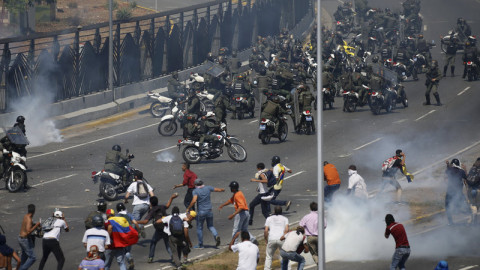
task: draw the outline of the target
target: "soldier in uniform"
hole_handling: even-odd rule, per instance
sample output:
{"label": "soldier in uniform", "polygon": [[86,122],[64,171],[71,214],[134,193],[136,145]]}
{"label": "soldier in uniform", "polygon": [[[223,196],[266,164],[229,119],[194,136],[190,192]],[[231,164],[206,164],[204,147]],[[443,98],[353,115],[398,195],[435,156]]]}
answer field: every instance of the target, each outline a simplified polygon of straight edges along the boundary
{"label": "soldier in uniform", "polygon": [[167,88],[169,97],[176,101],[184,96],[181,89],[181,84],[178,77],[178,72],[174,71],[171,76],[169,80],[168,79]]}
{"label": "soldier in uniform", "polygon": [[278,130],[280,122],[280,118],[279,118],[281,114],[285,114],[288,112],[282,108],[279,103],[279,99],[280,100],[278,96],[273,96],[272,100],[268,100],[264,103],[262,105],[262,109],[261,118],[269,119],[270,120],[274,122],[275,122],[275,133],[274,135],[278,136]]}
{"label": "soldier in uniform", "polygon": [[464,56],[463,54],[463,59],[462,59],[465,64],[464,65],[464,70],[462,78],[464,78],[466,77],[467,67],[466,63],[469,61],[473,61],[476,65],[477,67],[477,71],[476,71],[478,74],[478,70],[480,62],[479,63],[478,56],[478,52],[477,47],[473,44],[471,42],[467,41],[465,45]]}
{"label": "soldier in uniform", "polygon": [[111,150],[106,153],[106,155],[104,169],[107,172],[113,173],[120,176],[121,177],[124,184],[126,184],[127,180],[127,172],[124,167],[126,162],[128,162],[128,157],[125,155],[121,153],[121,147],[118,145],[114,145]]}
{"label": "soldier in uniform", "polygon": [[441,104],[439,95],[437,91],[439,82],[441,80],[442,76],[438,67],[438,63],[436,60],[432,60],[432,62],[429,70],[426,74],[426,86],[427,88],[425,93],[426,101],[423,105],[431,105],[430,100],[430,94],[433,90],[433,94],[437,102],[437,106],[443,105]]}
{"label": "soldier in uniform", "polygon": [[196,90],[195,89],[191,89],[190,88],[188,97],[186,101],[187,103],[186,112],[184,113],[189,114],[194,114],[197,118],[199,114],[200,116],[200,100],[196,94]]}
{"label": "soldier in uniform", "polygon": [[200,120],[201,121],[194,122],[193,127],[194,128],[188,131],[192,132],[193,136],[195,136],[199,137],[199,141],[196,144],[197,147],[200,147],[200,150],[203,150],[204,144],[204,142],[211,142],[213,148],[216,148],[218,144],[219,140],[218,140],[217,136],[211,134],[221,126],[218,124],[212,123],[211,121],[207,121],[207,120],[206,116],[202,116]]}
{"label": "soldier in uniform", "polygon": [[[233,90],[234,98],[239,97],[246,97],[247,99],[247,104],[248,110],[249,112],[253,112],[254,100],[253,96],[251,92],[251,87],[250,83],[246,81],[245,77],[242,75],[237,75],[236,80],[233,84]],[[236,119],[236,106],[233,114],[232,119]]]}
{"label": "soldier in uniform", "polygon": [[231,76],[234,77],[238,75],[239,73],[239,68],[241,67],[241,63],[238,58],[237,56],[237,52],[235,51],[233,51],[232,54],[232,58],[230,58],[228,66],[229,66],[229,71],[231,72]]}
{"label": "soldier in uniform", "polygon": [[270,91],[272,83],[272,79],[270,75],[269,77],[265,68],[264,68],[260,70],[261,71],[257,74],[256,79],[257,83],[257,87],[259,94],[266,94]]}
{"label": "soldier in uniform", "polygon": [[448,41],[446,45],[446,49],[443,74],[443,77],[446,77],[447,70],[449,65],[451,66],[451,74],[452,78],[454,76],[455,64],[455,58],[458,46],[459,41],[457,37],[453,35],[451,35],[451,37]]}
{"label": "soldier in uniform", "polygon": [[418,37],[416,44],[416,46],[417,52],[425,56],[426,62],[427,62],[427,66],[428,68],[428,64],[431,63],[431,58],[430,47],[427,43],[423,36],[423,34],[419,34]]}
{"label": "soldier in uniform", "polygon": [[[297,87],[298,95],[298,100],[299,110],[300,112],[307,111],[312,111],[312,105],[311,105],[315,100],[308,86],[304,84],[302,84]],[[313,120],[313,116],[312,118],[312,131],[315,132],[315,126]],[[296,127],[297,133],[302,123],[300,122]]]}
{"label": "soldier in uniform", "polygon": [[215,108],[214,111],[216,119],[217,124],[219,124],[222,122],[226,124],[226,117],[227,111],[226,113],[226,109],[233,110],[230,104],[228,96],[226,94],[226,90],[224,89],[225,90],[221,91],[219,96],[215,99],[214,104]]}

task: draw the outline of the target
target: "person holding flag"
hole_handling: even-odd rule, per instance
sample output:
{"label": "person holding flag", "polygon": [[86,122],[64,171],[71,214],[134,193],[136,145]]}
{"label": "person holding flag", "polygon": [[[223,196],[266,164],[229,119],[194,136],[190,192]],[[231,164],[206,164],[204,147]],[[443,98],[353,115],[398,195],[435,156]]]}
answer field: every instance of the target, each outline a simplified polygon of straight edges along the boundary
{"label": "person holding flag", "polygon": [[[108,209],[106,213],[108,219],[106,223],[107,230],[110,236],[112,242],[111,249],[105,251],[106,258],[105,265],[105,270],[109,270],[113,260],[115,257],[120,269],[121,270],[126,270],[126,264],[125,260],[126,252],[126,247],[136,244],[138,241],[138,233],[127,220],[125,217],[119,216],[115,216],[115,213],[113,209]],[[137,221],[133,221],[134,223]]]}

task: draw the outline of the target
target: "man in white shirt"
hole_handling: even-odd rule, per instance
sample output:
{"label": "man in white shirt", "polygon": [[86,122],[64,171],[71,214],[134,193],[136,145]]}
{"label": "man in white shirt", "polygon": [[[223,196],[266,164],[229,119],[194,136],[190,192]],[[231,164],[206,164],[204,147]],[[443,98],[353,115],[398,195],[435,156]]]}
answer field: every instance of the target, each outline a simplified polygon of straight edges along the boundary
{"label": "man in white shirt", "polygon": [[57,270],[61,270],[65,262],[65,258],[62,250],[59,244],[59,236],[62,228],[67,232],[69,231],[69,227],[65,220],[64,216],[62,212],[57,209],[52,216],[56,219],[53,224],[53,228],[47,232],[45,232],[43,238],[42,242],[43,254],[41,261],[40,260],[39,270],[43,270],[44,267],[50,253],[53,252],[57,261]]}
{"label": "man in white shirt", "polygon": [[264,238],[267,244],[266,249],[266,257],[264,266],[264,270],[270,270],[274,254],[277,249],[280,249],[283,243],[280,239],[284,234],[288,233],[289,227],[288,218],[282,215],[282,210],[281,206],[276,206],[274,210],[274,214],[266,219],[264,233]]}
{"label": "man in white shirt", "polygon": [[265,173],[269,170],[265,168],[265,163],[257,163],[257,173],[255,174],[255,178],[253,178],[249,181],[258,183],[257,191],[258,193],[256,197],[250,202],[249,207],[250,218],[249,221],[249,225],[253,225],[254,212],[255,208],[259,203],[261,206],[262,214],[266,219],[270,214],[270,202],[260,199],[263,197],[268,195],[268,189],[267,185],[268,181],[267,177]]}
{"label": "man in white shirt", "polygon": [[105,229],[104,220],[100,214],[92,217],[92,226],[95,226],[85,231],[82,241],[87,252],[89,252],[91,246],[95,245],[98,249],[98,254],[101,259],[105,261],[105,249],[111,244],[111,240],[109,234]]}
{"label": "man in white shirt", "polygon": [[[141,220],[144,215],[148,212],[150,205],[149,198],[154,196],[153,189],[150,185],[143,181],[143,173],[140,171],[135,171],[134,182],[129,186],[125,195],[124,203],[127,204],[129,198],[132,193],[134,197],[133,204],[133,209],[132,214],[134,220]],[[142,228],[144,227],[140,226],[141,230],[141,236],[145,238],[145,233],[143,232]]]}
{"label": "man in white shirt", "polygon": [[298,226],[295,231],[290,231],[279,239],[284,240],[284,242],[280,250],[280,254],[282,258],[282,270],[287,270],[289,261],[294,261],[298,263],[297,270],[303,270],[305,263],[305,258],[299,254],[303,251],[308,253],[308,248],[305,243],[304,227]]}
{"label": "man in white shirt", "polygon": [[250,235],[248,231],[241,231],[241,240],[243,241],[235,245],[230,245],[228,248],[234,252],[238,252],[239,254],[238,266],[237,266],[236,270],[249,270],[256,269],[260,254],[259,255],[259,250],[258,246],[251,242],[250,241]]}
{"label": "man in white shirt", "polygon": [[347,195],[350,195],[352,191],[355,198],[362,200],[367,200],[368,198],[368,194],[366,184],[363,178],[357,173],[357,169],[355,165],[350,165],[348,171],[349,176],[348,187],[348,191]]}

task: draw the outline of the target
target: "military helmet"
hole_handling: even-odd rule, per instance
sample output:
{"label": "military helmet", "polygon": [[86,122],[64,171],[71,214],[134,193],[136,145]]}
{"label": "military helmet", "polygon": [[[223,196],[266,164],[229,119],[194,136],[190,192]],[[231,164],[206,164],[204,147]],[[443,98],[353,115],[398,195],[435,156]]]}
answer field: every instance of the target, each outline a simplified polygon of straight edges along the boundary
{"label": "military helmet", "polygon": [[172,72],[172,77],[175,79],[179,78],[178,77],[178,73],[179,72],[176,71]]}
{"label": "military helmet", "polygon": [[17,117],[16,122],[21,123],[23,124],[25,120],[25,117],[21,115]]}
{"label": "military helmet", "polygon": [[451,164],[453,165],[460,166],[460,162],[457,158],[453,158],[455,159],[452,159]]}
{"label": "military helmet", "polygon": [[230,188],[236,190],[240,189],[239,188],[239,183],[236,181],[231,181],[229,185]]}
{"label": "military helmet", "polygon": [[107,207],[107,203],[103,200],[100,200],[97,205],[97,210],[101,212],[105,212]]}
{"label": "military helmet", "polygon": [[378,55],[374,55],[376,56],[373,56],[372,61],[373,63],[377,63],[379,60],[379,59]]}
{"label": "military helmet", "polygon": [[117,144],[113,146],[112,149],[112,150],[117,151],[121,152],[119,151],[121,151],[121,147]]}
{"label": "military helmet", "polygon": [[96,215],[92,217],[92,226],[95,227],[103,227],[104,225],[104,220],[102,216],[100,215]]}
{"label": "military helmet", "polygon": [[119,202],[121,203],[117,203],[116,207],[117,211],[118,212],[126,210],[126,208],[124,204],[125,203]]}

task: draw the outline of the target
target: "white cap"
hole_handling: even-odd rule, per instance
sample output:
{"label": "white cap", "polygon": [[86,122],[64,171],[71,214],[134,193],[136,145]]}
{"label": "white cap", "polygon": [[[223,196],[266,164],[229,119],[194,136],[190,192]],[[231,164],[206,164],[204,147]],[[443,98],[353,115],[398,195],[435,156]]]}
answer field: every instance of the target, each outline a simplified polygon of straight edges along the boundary
{"label": "white cap", "polygon": [[60,211],[58,210],[54,212],[54,217],[58,218],[62,218],[63,217],[63,213]]}

